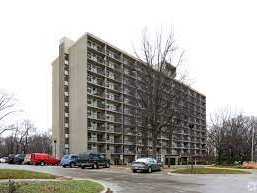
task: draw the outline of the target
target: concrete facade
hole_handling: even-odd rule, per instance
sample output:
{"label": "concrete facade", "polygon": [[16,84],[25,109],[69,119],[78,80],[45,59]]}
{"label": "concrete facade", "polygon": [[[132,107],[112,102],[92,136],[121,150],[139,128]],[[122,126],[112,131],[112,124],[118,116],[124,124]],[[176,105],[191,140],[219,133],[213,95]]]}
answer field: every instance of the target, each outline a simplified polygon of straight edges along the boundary
{"label": "concrete facade", "polygon": [[[136,104],[135,99],[137,90],[142,80],[142,71],[140,67],[142,63],[132,56],[91,34],[87,33],[75,42],[64,38],[60,45],[59,56],[52,64],[53,76],[53,139],[56,143],[53,142],[53,153],[60,157],[68,153],[95,152],[103,153],[117,164],[130,162],[139,157],[143,157],[142,150],[142,141],[145,134],[139,131],[142,126],[142,121],[138,113],[140,109]],[[195,156],[203,156],[206,151],[206,102],[205,96],[194,90],[174,80],[170,80],[186,94],[185,101],[190,109],[191,115],[183,121],[183,126],[177,128],[172,139],[172,144],[171,151],[167,151],[167,144],[169,140],[164,134],[158,140],[158,149],[157,154],[162,160],[176,164],[182,163],[187,163],[190,157]],[[151,153],[151,139],[148,140],[149,156]]]}

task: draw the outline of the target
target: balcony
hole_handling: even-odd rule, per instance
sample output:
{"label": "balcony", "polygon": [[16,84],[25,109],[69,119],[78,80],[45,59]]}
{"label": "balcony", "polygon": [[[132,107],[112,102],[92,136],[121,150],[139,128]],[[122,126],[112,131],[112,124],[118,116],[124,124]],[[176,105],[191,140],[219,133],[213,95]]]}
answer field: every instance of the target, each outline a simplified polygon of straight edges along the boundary
{"label": "balcony", "polygon": [[108,111],[110,111],[116,113],[121,113],[121,109],[116,107],[111,107],[113,108],[110,107],[105,109]]}
{"label": "balcony", "polygon": [[110,71],[107,70],[106,72],[106,76],[111,79],[112,79],[116,78],[114,77],[114,73]]}
{"label": "balcony", "polygon": [[136,107],[136,104],[135,100],[130,99],[126,98],[124,100],[124,104],[126,105],[130,105]]}
{"label": "balcony", "polygon": [[105,97],[105,96],[104,92],[88,92],[88,94],[93,95],[96,97],[99,97],[104,99]]}
{"label": "balcony", "polygon": [[136,150],[134,150],[124,149],[124,154],[131,155],[132,155],[136,154]]}
{"label": "balcony", "polygon": [[100,79],[94,79],[89,77],[88,80],[89,83],[94,84],[99,86],[104,87],[104,81]]}
{"label": "balcony", "polygon": [[137,113],[133,110],[124,109],[124,114],[131,116],[135,116],[136,114]]}
{"label": "balcony", "polygon": [[113,125],[107,124],[106,129],[107,132],[113,132],[114,130],[114,126]]}
{"label": "balcony", "polygon": [[105,76],[105,73],[103,69],[98,68],[94,68],[90,67],[92,68],[88,68],[89,71],[99,75]]}
{"label": "balcony", "polygon": [[96,131],[97,129],[97,125],[95,124],[96,125],[90,124],[92,125],[88,127],[88,130]]}
{"label": "balcony", "polygon": [[89,59],[95,62],[102,64],[104,64],[104,58],[101,57],[96,55],[91,55],[89,52],[88,57]]}
{"label": "balcony", "polygon": [[107,49],[107,54],[110,58],[120,61],[121,60],[121,56],[118,54],[112,51],[108,50]]}
{"label": "balcony", "polygon": [[136,72],[131,70],[125,69],[124,70],[124,74],[135,79],[136,73]]}
{"label": "balcony", "polygon": [[122,140],[120,139],[119,139],[114,138],[114,143],[118,144],[122,144]]}
{"label": "balcony", "polygon": [[115,127],[114,130],[115,133],[122,133],[122,129],[120,128]]}
{"label": "balcony", "polygon": [[106,117],[106,121],[118,123],[121,123],[121,118],[115,117],[108,117],[108,114]]}
{"label": "balcony", "polygon": [[103,148],[99,149],[98,148],[97,152],[103,154],[107,153],[105,152],[107,151]]}
{"label": "balcony", "polygon": [[136,143],[136,141],[132,141],[124,140],[124,144],[129,145],[135,145]]}
{"label": "balcony", "polygon": [[142,140],[138,140],[137,143],[138,145],[142,145]]}
{"label": "balcony", "polygon": [[88,102],[88,106],[95,108],[105,109],[105,103],[103,102],[98,101],[94,101],[90,100],[92,101],[89,100]]}
{"label": "balcony", "polygon": [[97,126],[97,131],[105,131],[106,130],[105,126]]}
{"label": "balcony", "polygon": [[125,89],[124,92],[125,95],[128,95],[132,97],[132,98],[136,98],[135,92],[136,93],[134,89],[134,91]]}
{"label": "balcony", "polygon": [[131,129],[125,128],[124,130],[124,134],[127,135],[136,135],[136,133],[135,129]]}
{"label": "balcony", "polygon": [[122,154],[123,153],[121,149],[114,149],[113,153],[116,154]]}
{"label": "balcony", "polygon": [[97,115],[97,119],[100,120],[105,120],[105,116],[103,115]]}
{"label": "balcony", "polygon": [[106,142],[106,139],[102,137],[100,137],[96,139],[98,140],[96,141],[101,142]]}
{"label": "balcony", "polygon": [[93,138],[88,138],[88,141],[92,143],[93,142],[97,142],[97,138],[95,137],[91,137]]}
{"label": "balcony", "polygon": [[110,61],[106,62],[106,66],[109,68],[119,72],[123,71],[121,69],[121,65],[113,62],[109,60]]}
{"label": "balcony", "polygon": [[93,49],[99,52],[104,53],[105,52],[104,47],[104,46],[98,44],[92,41],[88,41],[88,44],[87,44],[89,48]]}
{"label": "balcony", "polygon": [[110,140],[106,140],[106,143],[114,143],[114,139],[112,138],[108,139]]}

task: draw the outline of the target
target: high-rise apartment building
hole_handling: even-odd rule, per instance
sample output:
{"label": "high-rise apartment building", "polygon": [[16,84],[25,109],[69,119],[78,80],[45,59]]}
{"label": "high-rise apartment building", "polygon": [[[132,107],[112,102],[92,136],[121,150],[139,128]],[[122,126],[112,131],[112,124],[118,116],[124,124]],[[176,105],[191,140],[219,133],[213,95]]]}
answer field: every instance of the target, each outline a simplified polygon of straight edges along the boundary
{"label": "high-rise apartment building", "polygon": [[[53,145],[53,153],[60,157],[69,153],[94,152],[99,152],[104,154],[116,163],[124,163],[129,162],[142,155],[142,139],[145,134],[141,132],[142,121],[137,114],[139,108],[136,103],[136,95],[137,85],[140,85],[141,78],[140,74],[142,69],[139,65],[143,65],[140,61],[119,49],[87,32],[78,40],[74,42],[66,38],[62,39],[59,46],[59,56],[52,64],[52,113]],[[174,80],[178,86],[187,95],[185,103],[187,103],[191,113],[182,126],[176,129],[173,134],[171,151],[167,151],[168,137],[162,136],[158,139],[157,150],[158,156],[167,161],[170,160],[174,164],[181,160],[185,162],[191,157],[195,157],[204,155],[206,151],[206,107],[205,96],[187,86]],[[148,147],[151,155],[151,137],[149,137]]]}

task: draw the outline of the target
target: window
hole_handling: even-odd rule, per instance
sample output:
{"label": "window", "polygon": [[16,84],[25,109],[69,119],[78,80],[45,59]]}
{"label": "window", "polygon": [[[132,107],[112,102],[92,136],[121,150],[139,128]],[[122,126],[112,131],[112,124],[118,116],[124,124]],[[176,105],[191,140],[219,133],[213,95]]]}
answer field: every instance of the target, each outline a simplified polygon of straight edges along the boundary
{"label": "window", "polygon": [[92,75],[88,75],[88,80],[91,81],[92,81],[93,77],[92,79]]}
{"label": "window", "polygon": [[75,160],[76,158],[77,160],[77,156],[71,156],[71,159]]}
{"label": "window", "polygon": [[87,88],[88,93],[91,93],[92,92],[92,88],[90,87]]}

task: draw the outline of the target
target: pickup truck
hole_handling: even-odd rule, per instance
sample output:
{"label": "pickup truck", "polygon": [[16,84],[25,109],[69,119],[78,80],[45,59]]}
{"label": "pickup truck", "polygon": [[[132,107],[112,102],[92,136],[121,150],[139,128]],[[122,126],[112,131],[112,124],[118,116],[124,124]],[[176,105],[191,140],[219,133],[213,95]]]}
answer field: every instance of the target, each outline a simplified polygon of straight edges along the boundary
{"label": "pickup truck", "polygon": [[84,169],[87,167],[89,167],[93,169],[99,169],[97,168],[102,167],[109,168],[110,166],[110,160],[105,157],[104,155],[97,153],[83,153],[78,155],[77,165]]}

